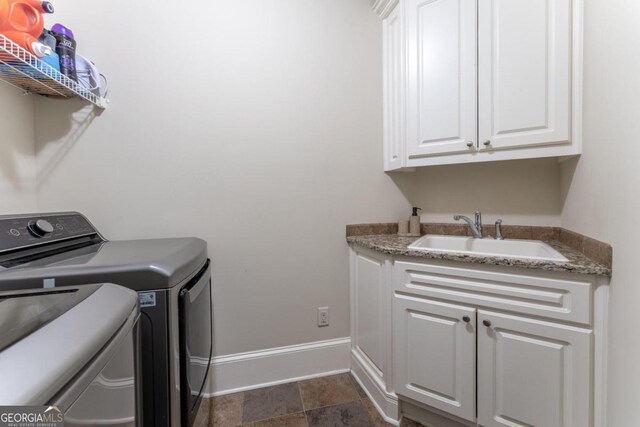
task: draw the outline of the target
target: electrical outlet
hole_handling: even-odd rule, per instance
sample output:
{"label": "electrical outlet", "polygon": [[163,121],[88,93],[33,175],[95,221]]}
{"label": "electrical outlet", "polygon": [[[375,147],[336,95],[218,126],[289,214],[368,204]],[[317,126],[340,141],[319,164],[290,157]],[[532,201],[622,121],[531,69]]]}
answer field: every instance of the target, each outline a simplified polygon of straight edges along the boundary
{"label": "electrical outlet", "polygon": [[330,326],[329,325],[329,307],[318,307],[318,312],[317,319],[318,327]]}

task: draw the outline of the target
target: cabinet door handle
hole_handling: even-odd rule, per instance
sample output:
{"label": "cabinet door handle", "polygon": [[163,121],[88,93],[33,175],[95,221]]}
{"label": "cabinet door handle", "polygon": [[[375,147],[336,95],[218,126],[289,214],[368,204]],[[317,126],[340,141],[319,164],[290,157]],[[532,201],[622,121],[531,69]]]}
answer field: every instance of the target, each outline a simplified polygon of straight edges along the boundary
{"label": "cabinet door handle", "polygon": [[466,146],[470,148],[473,147],[475,145],[473,141],[467,141],[466,145],[468,145]]}
{"label": "cabinet door handle", "polygon": [[487,327],[490,327],[492,325],[491,321],[487,320],[483,320],[483,325]]}
{"label": "cabinet door handle", "polygon": [[484,141],[483,143],[486,147],[487,146],[491,145],[491,140],[486,140],[488,141]]}
{"label": "cabinet door handle", "polygon": [[466,323],[469,323],[471,320],[472,319],[468,316],[463,316],[462,320]]}

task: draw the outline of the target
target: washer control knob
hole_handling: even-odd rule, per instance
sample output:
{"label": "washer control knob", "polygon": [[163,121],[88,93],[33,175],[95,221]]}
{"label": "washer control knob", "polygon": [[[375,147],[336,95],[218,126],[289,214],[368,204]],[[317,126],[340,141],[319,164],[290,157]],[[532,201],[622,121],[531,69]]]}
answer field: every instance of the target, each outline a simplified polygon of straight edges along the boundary
{"label": "washer control knob", "polygon": [[54,227],[49,221],[42,219],[37,220],[29,223],[28,228],[33,235],[37,237],[46,237],[54,231]]}

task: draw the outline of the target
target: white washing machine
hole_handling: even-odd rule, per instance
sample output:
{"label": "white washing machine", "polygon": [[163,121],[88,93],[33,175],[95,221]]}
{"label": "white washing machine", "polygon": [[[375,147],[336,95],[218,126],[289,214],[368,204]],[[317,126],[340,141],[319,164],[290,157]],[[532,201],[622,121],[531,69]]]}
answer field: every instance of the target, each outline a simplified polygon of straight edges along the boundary
{"label": "white washing machine", "polygon": [[100,284],[42,290],[8,291],[0,292],[0,399],[2,406],[45,405],[57,406],[65,413],[65,426],[137,426],[139,417],[138,323],[139,313],[137,292],[112,284]]}

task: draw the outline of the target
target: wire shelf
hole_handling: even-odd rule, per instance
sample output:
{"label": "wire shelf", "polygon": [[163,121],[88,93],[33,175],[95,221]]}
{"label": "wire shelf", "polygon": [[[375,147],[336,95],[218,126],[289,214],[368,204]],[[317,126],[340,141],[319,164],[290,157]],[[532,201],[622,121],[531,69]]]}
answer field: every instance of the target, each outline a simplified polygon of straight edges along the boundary
{"label": "wire shelf", "polygon": [[103,109],[107,106],[109,100],[98,95],[62,74],[1,34],[0,35],[0,79],[22,90],[47,96],[66,98],[79,97]]}

